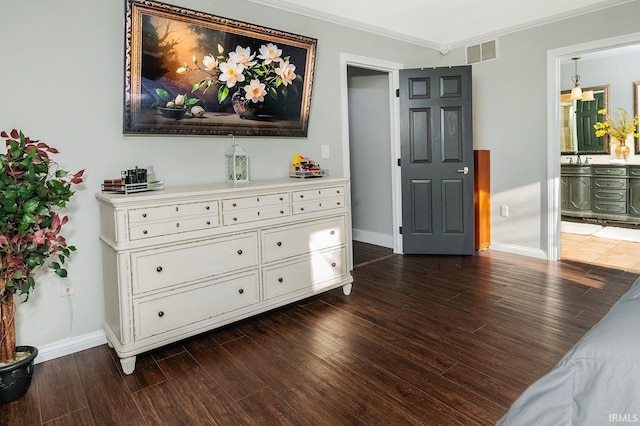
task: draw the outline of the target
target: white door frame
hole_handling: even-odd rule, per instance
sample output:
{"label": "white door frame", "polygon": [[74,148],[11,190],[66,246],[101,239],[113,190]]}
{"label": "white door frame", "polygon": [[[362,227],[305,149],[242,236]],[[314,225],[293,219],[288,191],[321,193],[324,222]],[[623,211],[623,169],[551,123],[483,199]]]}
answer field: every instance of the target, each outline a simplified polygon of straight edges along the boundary
{"label": "white door frame", "polygon": [[640,43],[640,32],[616,37],[593,41],[547,51],[547,183],[547,259],[552,260],[560,260],[560,224],[561,220],[560,203],[560,105],[559,94],[561,90],[560,77],[560,63],[564,59],[608,49],[632,45]]}
{"label": "white door frame", "polygon": [[396,96],[396,90],[399,86],[399,70],[403,68],[403,64],[378,59],[359,56],[345,53],[340,53],[341,111],[343,159],[343,173],[345,177],[350,177],[350,158],[348,106],[348,88],[347,67],[350,66],[388,73],[389,84],[390,128],[389,136],[391,155],[391,177],[393,236],[393,253],[402,253],[402,237],[399,231],[401,225],[402,211],[401,176],[401,171],[396,162],[400,157],[399,100]]}

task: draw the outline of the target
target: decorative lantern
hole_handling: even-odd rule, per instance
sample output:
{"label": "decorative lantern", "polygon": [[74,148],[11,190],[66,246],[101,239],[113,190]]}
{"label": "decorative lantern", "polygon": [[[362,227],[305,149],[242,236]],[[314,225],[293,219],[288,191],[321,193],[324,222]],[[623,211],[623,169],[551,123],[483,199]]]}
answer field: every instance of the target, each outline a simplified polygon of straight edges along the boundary
{"label": "decorative lantern", "polygon": [[235,143],[235,137],[233,137],[233,144],[230,151],[226,154],[227,160],[227,177],[228,181],[237,182],[249,182],[249,157],[246,151]]}

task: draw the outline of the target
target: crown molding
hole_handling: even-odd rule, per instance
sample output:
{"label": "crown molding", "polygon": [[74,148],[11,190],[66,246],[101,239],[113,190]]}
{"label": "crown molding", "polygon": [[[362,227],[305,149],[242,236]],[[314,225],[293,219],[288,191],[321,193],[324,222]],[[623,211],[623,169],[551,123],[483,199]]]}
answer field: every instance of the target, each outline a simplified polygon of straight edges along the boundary
{"label": "crown molding", "polygon": [[372,25],[331,14],[310,8],[293,4],[280,0],[247,0],[248,2],[262,5],[282,10],[288,12],[312,18],[371,33],[437,50],[443,46],[426,40]]}
{"label": "crown molding", "polygon": [[460,40],[450,43],[442,43],[408,35],[343,17],[321,11],[308,7],[290,3],[285,0],[247,0],[248,2],[274,8],[293,13],[363,31],[433,49],[445,54],[454,49],[487,41],[512,33],[529,29],[567,19],[632,2],[637,0],[609,0],[596,4],[522,24],[512,26],[492,32],[480,34],[475,37]]}

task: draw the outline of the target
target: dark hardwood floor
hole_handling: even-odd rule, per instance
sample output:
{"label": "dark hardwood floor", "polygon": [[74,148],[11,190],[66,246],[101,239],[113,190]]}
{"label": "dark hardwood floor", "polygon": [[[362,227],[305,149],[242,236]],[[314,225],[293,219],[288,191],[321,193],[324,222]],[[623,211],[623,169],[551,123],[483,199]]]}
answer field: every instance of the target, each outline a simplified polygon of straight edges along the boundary
{"label": "dark hardwood floor", "polygon": [[114,353],[105,345],[36,365],[32,387],[24,398],[0,407],[0,425],[231,425],[317,425],[494,424],[528,385],[547,372],[638,278],[627,272],[567,261],[552,262],[487,250],[471,256],[393,256],[389,250],[356,242],[353,293],[347,297],[338,289],[263,315],[139,356],[134,374],[124,376]]}

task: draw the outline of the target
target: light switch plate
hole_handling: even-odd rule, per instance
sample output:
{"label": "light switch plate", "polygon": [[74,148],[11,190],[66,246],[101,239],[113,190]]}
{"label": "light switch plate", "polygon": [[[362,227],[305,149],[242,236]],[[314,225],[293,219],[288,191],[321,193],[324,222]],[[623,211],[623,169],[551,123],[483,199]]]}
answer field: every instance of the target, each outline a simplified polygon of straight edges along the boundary
{"label": "light switch plate", "polygon": [[322,159],[328,159],[330,156],[329,145],[322,145],[321,149],[322,151],[321,155]]}

